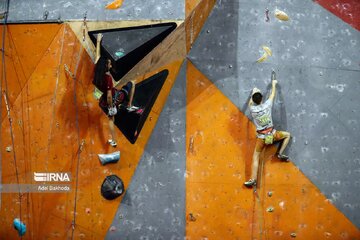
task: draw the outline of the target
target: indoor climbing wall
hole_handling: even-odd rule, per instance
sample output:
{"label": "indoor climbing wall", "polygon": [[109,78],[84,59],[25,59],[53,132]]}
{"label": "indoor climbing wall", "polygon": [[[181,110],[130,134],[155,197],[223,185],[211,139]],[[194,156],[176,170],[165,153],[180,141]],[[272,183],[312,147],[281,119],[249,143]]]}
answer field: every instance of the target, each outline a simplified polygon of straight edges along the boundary
{"label": "indoor climbing wall", "polygon": [[[12,223],[18,217],[26,226],[25,239],[304,239],[360,239],[359,198],[360,141],[356,134],[358,130],[360,77],[359,58],[359,2],[350,0],[324,1],[262,0],[258,1],[226,0],[97,1],[10,1],[8,18],[3,18],[2,58],[1,133],[0,184],[7,187],[14,183],[11,193],[0,192],[0,239],[21,239]],[[108,54],[124,66],[126,58],[134,62],[121,75],[117,87],[130,80],[137,82],[138,95],[134,99],[146,109],[135,132],[126,128],[132,123],[118,113],[116,133],[118,145],[115,149],[109,145],[109,120],[99,107],[94,84],[95,34],[104,33],[101,54]],[[268,147],[261,155],[257,190],[249,189],[242,184],[250,177],[252,156],[256,138],[254,126],[250,119],[247,104],[252,88],[256,86],[264,92],[269,91],[271,70],[276,72],[279,83],[273,111],[276,128],[290,131],[293,136],[287,150],[292,162],[282,162],[274,156],[278,146]],[[71,177],[69,193],[20,193],[17,184],[36,184],[33,172],[69,172]],[[100,187],[105,178],[113,173],[119,176],[125,184],[125,193],[114,200],[106,200],[101,196]],[[121,151],[118,163],[103,165],[99,162],[98,154],[106,154]],[[156,26],[175,26],[162,37]],[[110,38],[122,40],[113,45]],[[6,11],[5,0],[0,7]]]}
{"label": "indoor climbing wall", "polygon": [[[10,22],[33,21],[55,21],[59,20],[63,21],[70,20],[81,20],[86,16],[88,20],[99,21],[139,20],[145,19],[154,20],[167,20],[184,19],[185,9],[185,1],[170,0],[150,1],[134,0],[130,1],[124,0],[105,1],[99,0],[78,1],[78,0],[66,0],[59,1],[45,0],[41,1],[33,0],[27,1],[10,1],[10,10],[9,20]],[[106,8],[112,3],[118,7],[114,9]]]}
{"label": "indoor climbing wall", "polygon": [[[293,137],[288,152],[292,161],[320,190],[333,203],[357,226],[360,224],[356,209],[359,209],[359,184],[355,179],[358,174],[360,142],[357,136],[357,117],[359,112],[357,92],[360,86],[359,81],[358,43],[360,36],[360,32],[320,6],[310,1],[301,2],[285,1],[249,3],[245,1],[222,1],[217,4],[202,31],[189,57],[196,67],[202,72],[245,114],[249,113],[246,109],[247,101],[254,86],[265,92],[269,90],[271,69],[276,71],[279,83],[273,114],[276,128],[290,131]],[[273,16],[277,9],[285,11],[289,17],[289,21],[282,21]],[[263,46],[269,47],[273,53],[263,62],[256,62],[264,53]],[[227,16],[227,20],[219,23],[223,16]]]}
{"label": "indoor climbing wall", "polygon": [[[1,223],[9,227],[0,234],[8,239],[16,239],[17,231],[11,231],[13,218],[20,217],[27,227],[27,233],[23,238],[32,239],[51,238],[99,239],[104,238],[121,198],[111,202],[102,198],[99,188],[106,175],[119,174],[127,187],[156,121],[182,63],[182,59],[175,60],[154,70],[149,69],[136,81],[140,82],[159,71],[167,69],[169,73],[138,138],[135,146],[124,138],[120,138],[118,143],[121,154],[121,162],[116,165],[102,167],[96,154],[116,151],[107,144],[108,134],[108,122],[105,115],[99,110],[97,100],[93,97],[94,87],[91,83],[94,66],[89,56],[68,24],[57,25],[57,31],[51,36],[53,25],[26,24],[28,25],[8,25],[8,33],[20,32],[29,34],[24,36],[16,35],[17,41],[30,41],[26,38],[40,39],[48,37],[53,39],[43,42],[43,53],[39,58],[37,64],[28,75],[21,89],[16,93],[15,77],[17,72],[21,72],[25,62],[18,62],[18,68],[14,67],[14,60],[27,53],[37,59],[37,55],[29,53],[29,49],[23,52],[19,49],[8,56],[6,73],[11,82],[6,89],[10,96],[17,95],[12,98],[8,97],[12,122],[11,129],[6,115],[3,116],[2,127],[2,155],[3,159],[2,174],[2,184],[34,183],[33,172],[70,172],[72,177],[71,186],[72,190],[67,193],[25,193],[19,198],[18,193],[2,194]],[[46,25],[52,30],[46,35]],[[65,71],[65,64],[69,69],[69,73]],[[33,48],[35,54],[39,48]],[[42,27],[41,31],[38,30],[38,25]],[[24,60],[32,62],[28,57]],[[13,43],[12,35],[8,34]],[[116,135],[121,135],[119,130]],[[12,135],[14,140],[12,145]]]}

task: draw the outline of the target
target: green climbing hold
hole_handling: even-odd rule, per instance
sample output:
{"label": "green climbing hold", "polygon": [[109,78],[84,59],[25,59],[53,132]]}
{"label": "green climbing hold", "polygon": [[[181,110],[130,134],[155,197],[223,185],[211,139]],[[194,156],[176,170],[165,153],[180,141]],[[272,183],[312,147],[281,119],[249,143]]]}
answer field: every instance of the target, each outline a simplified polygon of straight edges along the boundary
{"label": "green climbing hold", "polygon": [[118,57],[122,57],[124,54],[125,53],[121,51],[117,51],[116,53],[115,51],[115,55]]}

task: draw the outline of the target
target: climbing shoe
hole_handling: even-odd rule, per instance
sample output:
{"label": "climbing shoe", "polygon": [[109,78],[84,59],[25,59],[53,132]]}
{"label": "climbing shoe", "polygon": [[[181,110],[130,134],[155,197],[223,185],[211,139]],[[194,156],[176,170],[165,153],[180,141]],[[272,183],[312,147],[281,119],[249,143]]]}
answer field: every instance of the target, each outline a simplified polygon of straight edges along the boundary
{"label": "climbing shoe", "polygon": [[288,162],[289,161],[289,157],[286,155],[282,154],[278,154],[277,156],[281,161]]}
{"label": "climbing shoe", "polygon": [[244,183],[245,186],[249,188],[250,188],[256,185],[256,180],[252,179],[250,179]]}
{"label": "climbing shoe", "polygon": [[127,111],[130,112],[131,112],[135,111],[139,109],[139,107],[133,106],[129,106],[131,107],[127,107]]}

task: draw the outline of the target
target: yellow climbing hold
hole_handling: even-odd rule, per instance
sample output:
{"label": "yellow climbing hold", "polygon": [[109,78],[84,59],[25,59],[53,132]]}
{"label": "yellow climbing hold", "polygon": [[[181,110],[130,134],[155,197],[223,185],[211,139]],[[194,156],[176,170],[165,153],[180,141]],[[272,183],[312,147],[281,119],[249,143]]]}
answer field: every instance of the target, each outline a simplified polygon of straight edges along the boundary
{"label": "yellow climbing hold", "polygon": [[272,52],[270,48],[266,46],[262,46],[263,50],[267,53],[268,56],[272,56]]}
{"label": "yellow climbing hold", "polygon": [[258,63],[264,62],[268,57],[268,55],[265,51],[262,56],[258,59],[257,60]]}
{"label": "yellow climbing hold", "polygon": [[266,46],[262,46],[262,47],[264,51],[263,55],[258,59],[257,60],[258,63],[264,62],[269,56],[272,56],[272,52],[270,48]]}
{"label": "yellow climbing hold", "polygon": [[275,11],[275,17],[280,20],[283,21],[287,21],[289,20],[289,16],[284,12],[277,9]]}
{"label": "yellow climbing hold", "polygon": [[120,8],[123,2],[123,0],[116,0],[106,6],[106,9],[116,9]]}

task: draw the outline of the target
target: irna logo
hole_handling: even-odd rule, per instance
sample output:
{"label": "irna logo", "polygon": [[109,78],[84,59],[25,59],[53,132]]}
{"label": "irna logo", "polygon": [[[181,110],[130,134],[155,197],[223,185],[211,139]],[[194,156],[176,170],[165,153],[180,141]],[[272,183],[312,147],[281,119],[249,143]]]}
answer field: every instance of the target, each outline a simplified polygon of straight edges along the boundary
{"label": "irna logo", "polygon": [[38,173],[34,172],[34,180],[38,182],[70,182],[70,173]]}

